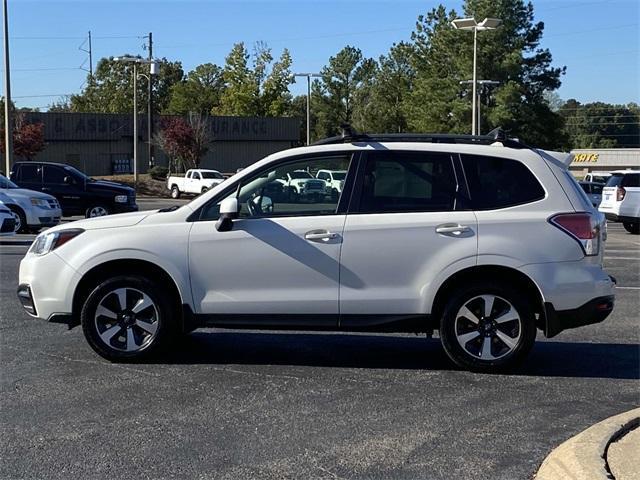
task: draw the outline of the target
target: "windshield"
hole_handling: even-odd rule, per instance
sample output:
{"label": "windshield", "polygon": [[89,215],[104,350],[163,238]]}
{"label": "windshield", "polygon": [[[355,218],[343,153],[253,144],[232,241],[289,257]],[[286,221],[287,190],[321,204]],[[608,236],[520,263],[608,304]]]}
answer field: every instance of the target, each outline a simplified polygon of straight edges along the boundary
{"label": "windshield", "polygon": [[346,175],[346,172],[333,172],[333,176],[334,180],[344,180]]}
{"label": "windshield", "polygon": [[311,174],[305,171],[294,171],[289,174],[292,179],[296,179],[313,178]]}
{"label": "windshield", "polygon": [[223,175],[222,175],[218,172],[208,172],[202,171],[201,174],[203,179],[224,179]]}
{"label": "windshield", "polygon": [[72,173],[72,175],[76,176],[85,181],[93,181],[93,179],[89,177],[85,174],[74,167],[68,165],[63,168],[68,172]]}
{"label": "windshield", "polygon": [[19,188],[18,186],[8,179],[2,175],[0,175],[0,188],[3,189],[15,189]]}

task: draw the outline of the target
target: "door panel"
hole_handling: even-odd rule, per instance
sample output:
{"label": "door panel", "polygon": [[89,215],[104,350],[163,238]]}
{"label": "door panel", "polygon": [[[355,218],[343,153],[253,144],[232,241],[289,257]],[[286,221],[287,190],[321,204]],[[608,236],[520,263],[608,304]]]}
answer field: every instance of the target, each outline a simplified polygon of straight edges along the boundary
{"label": "door panel", "polygon": [[[361,215],[349,215],[346,220],[341,258],[341,277],[355,279],[354,285],[342,281],[340,287],[340,315],[367,314],[424,314],[430,312],[430,305],[426,304],[434,279],[456,263],[456,270],[476,265],[477,241],[477,222],[473,212],[463,211],[448,212],[396,213]],[[452,224],[467,226],[468,230],[457,235],[453,233],[436,233],[436,228]],[[346,325],[349,318],[344,318],[341,324]]]}
{"label": "door panel", "polygon": [[[197,313],[214,314],[318,314],[335,316],[327,319],[331,327],[336,325],[338,309],[339,258],[345,215],[331,215],[325,216],[238,219],[234,221],[233,230],[226,232],[218,232],[213,221],[195,222],[191,230],[189,259],[194,303]],[[336,237],[325,240],[313,237],[307,240],[304,235],[315,230],[321,230],[334,233]]]}

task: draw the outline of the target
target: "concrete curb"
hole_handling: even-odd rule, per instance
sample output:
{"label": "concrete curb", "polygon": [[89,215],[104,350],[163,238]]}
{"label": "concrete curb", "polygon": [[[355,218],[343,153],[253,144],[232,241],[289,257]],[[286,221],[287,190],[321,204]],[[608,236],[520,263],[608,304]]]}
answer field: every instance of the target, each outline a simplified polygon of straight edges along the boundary
{"label": "concrete curb", "polygon": [[606,462],[606,452],[609,444],[622,436],[628,429],[632,427],[640,416],[640,407],[627,412],[611,417],[590,427],[582,432],[566,441],[550,453],[544,461],[535,476],[535,480],[609,480],[613,478],[608,470]]}

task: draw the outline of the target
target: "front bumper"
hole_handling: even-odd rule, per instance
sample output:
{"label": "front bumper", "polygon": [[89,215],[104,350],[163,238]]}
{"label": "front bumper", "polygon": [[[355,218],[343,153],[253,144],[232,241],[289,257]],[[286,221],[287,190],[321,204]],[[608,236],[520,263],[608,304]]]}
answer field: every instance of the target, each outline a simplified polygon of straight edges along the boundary
{"label": "front bumper", "polygon": [[111,206],[112,213],[126,213],[135,212],[139,211],[139,207],[136,203],[130,204],[132,203],[122,204],[116,203]]}
{"label": "front bumper", "polygon": [[545,316],[544,333],[547,338],[552,338],[564,330],[602,322],[607,318],[612,311],[614,306],[614,295],[609,295],[592,299],[583,305],[577,308],[569,310],[562,310],[556,311],[553,305],[549,302],[545,302]]}

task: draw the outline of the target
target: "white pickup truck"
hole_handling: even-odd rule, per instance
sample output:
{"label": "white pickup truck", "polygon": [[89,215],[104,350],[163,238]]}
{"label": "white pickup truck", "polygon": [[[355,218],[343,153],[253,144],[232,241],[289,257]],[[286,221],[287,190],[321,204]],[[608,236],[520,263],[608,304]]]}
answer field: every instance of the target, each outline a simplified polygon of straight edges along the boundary
{"label": "white pickup truck", "polygon": [[170,176],[167,181],[167,187],[171,192],[171,197],[175,199],[179,198],[181,194],[200,194],[204,193],[213,187],[224,181],[225,177],[217,170],[201,169],[189,169],[184,177],[180,176]]}

